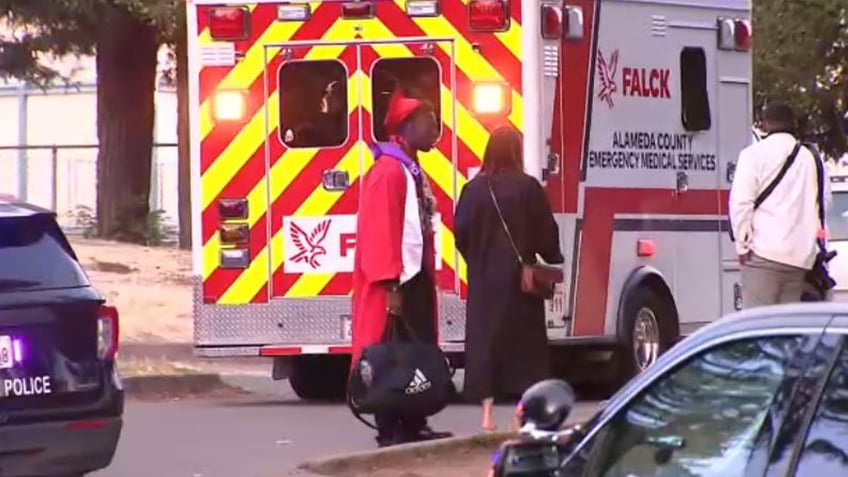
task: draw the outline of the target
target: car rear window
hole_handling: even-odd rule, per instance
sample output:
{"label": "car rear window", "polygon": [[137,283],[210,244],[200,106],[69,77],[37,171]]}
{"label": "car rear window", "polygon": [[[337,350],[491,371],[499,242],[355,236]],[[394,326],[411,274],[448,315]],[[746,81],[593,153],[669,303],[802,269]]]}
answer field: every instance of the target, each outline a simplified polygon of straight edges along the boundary
{"label": "car rear window", "polygon": [[89,285],[88,279],[82,269],[64,235],[53,218],[47,215],[36,215],[24,217],[0,218],[0,292],[6,292],[22,290],[38,290],[79,287]]}

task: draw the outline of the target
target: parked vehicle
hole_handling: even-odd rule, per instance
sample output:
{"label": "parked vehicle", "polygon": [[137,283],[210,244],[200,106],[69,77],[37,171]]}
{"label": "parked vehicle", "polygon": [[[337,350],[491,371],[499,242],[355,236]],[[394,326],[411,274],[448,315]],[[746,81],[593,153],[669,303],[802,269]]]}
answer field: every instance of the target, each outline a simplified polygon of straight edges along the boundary
{"label": "parked vehicle", "polygon": [[828,247],[838,253],[829,264],[829,270],[833,278],[837,283],[833,291],[833,301],[848,302],[848,175],[840,175],[831,176],[832,200],[832,205],[827,214],[827,223],[829,236],[828,241]]}
{"label": "parked vehicle", "polygon": [[118,314],[91,285],[52,212],[0,195],[0,474],[4,477],[79,476],[106,467],[111,463],[121,434],[124,397],[115,362],[118,345]]}
{"label": "parked vehicle", "polygon": [[567,373],[584,369],[574,358],[577,347],[605,356],[596,362],[614,365],[615,381],[624,381],[650,364],[676,340],[704,323],[682,319],[704,311],[712,318],[733,310],[740,299],[738,256],[721,223],[738,151],[752,141],[751,1],[747,0],[471,0],[447,5],[439,0],[318,2],[194,0],[187,5],[192,182],[194,342],[197,354],[208,357],[263,356],[273,360],[273,378],[288,378],[295,393],[305,400],[344,397],[350,358],[350,298],[360,182],[373,161],[366,143],[387,138],[383,125],[390,93],[399,85],[434,103],[442,133],[433,150],[419,157],[437,199],[437,278],[441,346],[456,367],[464,365],[466,268],[454,244],[453,213],[462,187],[479,171],[486,142],[493,127],[506,122],[521,131],[526,171],[543,182],[560,230],[566,280],[546,306],[547,337],[557,368]]}
{"label": "parked vehicle", "polygon": [[848,305],[835,303],[805,303],[757,308],[740,312],[700,329],[667,352],[651,367],[630,381],[585,424],[559,430],[574,399],[567,396],[570,390],[566,384],[537,386],[527,392],[522,402],[549,401],[550,405],[525,406],[521,440],[503,445],[491,473],[496,476],[534,475],[579,476],[719,476],[723,477],[776,476],[829,476],[848,475],[848,395],[845,384],[848,379]]}

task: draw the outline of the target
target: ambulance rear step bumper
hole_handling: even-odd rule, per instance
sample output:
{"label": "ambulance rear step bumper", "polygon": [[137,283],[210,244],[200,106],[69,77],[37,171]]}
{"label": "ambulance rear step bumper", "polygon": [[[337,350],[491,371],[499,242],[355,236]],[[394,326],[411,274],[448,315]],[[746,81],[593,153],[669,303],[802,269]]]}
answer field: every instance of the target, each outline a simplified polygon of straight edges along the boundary
{"label": "ambulance rear step bumper", "polygon": [[[301,345],[280,345],[245,346],[241,345],[195,345],[195,355],[200,357],[209,358],[250,357],[286,357],[302,355],[346,355],[351,353],[351,345],[341,344],[317,345],[313,344]],[[464,342],[444,342],[439,345],[445,353],[462,353],[464,349]]]}

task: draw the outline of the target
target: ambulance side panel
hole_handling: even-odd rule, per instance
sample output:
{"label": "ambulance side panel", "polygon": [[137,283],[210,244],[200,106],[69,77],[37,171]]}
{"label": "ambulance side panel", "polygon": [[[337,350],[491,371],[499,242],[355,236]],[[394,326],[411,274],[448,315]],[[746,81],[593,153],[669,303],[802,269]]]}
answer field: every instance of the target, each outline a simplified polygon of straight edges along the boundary
{"label": "ambulance side panel", "polygon": [[[574,316],[574,334],[578,336],[615,335],[625,286],[634,271],[643,267],[657,272],[670,290],[669,303],[676,307],[682,328],[716,319],[721,315],[720,294],[721,281],[719,237],[725,208],[719,191],[721,171],[719,155],[719,108],[716,29],[718,18],[728,11],[678,2],[600,1],[589,146],[583,165],[583,203],[580,225],[580,252]],[[725,106],[723,116],[734,106],[739,117],[749,117],[744,104]],[[640,253],[640,242],[651,245],[651,252]],[[596,290],[607,290],[601,301]]]}

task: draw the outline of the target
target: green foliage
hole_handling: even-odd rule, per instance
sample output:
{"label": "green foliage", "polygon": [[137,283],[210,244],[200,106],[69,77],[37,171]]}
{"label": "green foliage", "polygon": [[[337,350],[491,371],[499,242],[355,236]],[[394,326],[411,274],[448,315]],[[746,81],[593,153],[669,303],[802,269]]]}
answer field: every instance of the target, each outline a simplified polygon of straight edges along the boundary
{"label": "green foliage", "polygon": [[81,232],[84,238],[93,238],[97,236],[97,227],[98,229],[96,214],[89,206],[79,205],[70,213],[73,223],[73,227]]}
{"label": "green foliage", "polygon": [[0,31],[6,31],[0,34],[0,78],[20,78],[34,84],[45,86],[64,78],[55,70],[41,63],[45,58],[69,55],[90,55],[94,53],[105,9],[111,7],[118,7],[130,12],[143,21],[153,24],[160,35],[159,41],[163,43],[172,42],[185,16],[175,14],[185,8],[181,0],[0,0]]}
{"label": "green foliage", "polygon": [[[171,245],[176,243],[177,229],[169,224],[170,221],[164,210],[154,210],[147,214],[146,220],[141,223],[132,222],[122,225],[117,232],[108,238],[135,243],[139,243],[149,246],[158,246]],[[79,205],[71,213],[73,228],[79,231],[84,238],[95,238],[98,234],[98,221],[95,211],[87,206]]]}
{"label": "green foliage", "polygon": [[760,0],[754,2],[753,26],[754,34],[754,105],[757,112],[768,99],[778,98],[787,100],[797,107],[802,118],[802,127],[806,134],[817,140],[824,150],[831,155],[840,155],[848,149],[845,139],[843,119],[848,111],[848,82],[844,75],[848,57],[848,26],[846,22],[848,0]]}

